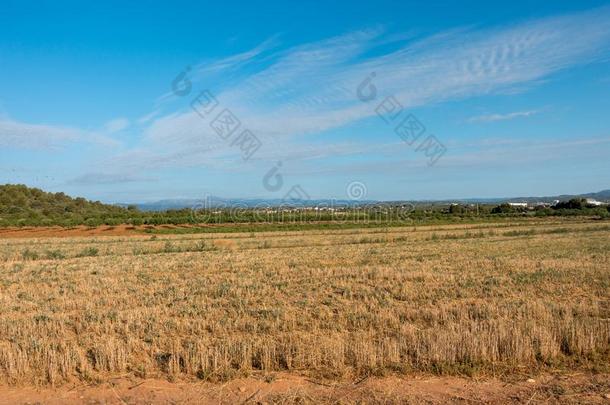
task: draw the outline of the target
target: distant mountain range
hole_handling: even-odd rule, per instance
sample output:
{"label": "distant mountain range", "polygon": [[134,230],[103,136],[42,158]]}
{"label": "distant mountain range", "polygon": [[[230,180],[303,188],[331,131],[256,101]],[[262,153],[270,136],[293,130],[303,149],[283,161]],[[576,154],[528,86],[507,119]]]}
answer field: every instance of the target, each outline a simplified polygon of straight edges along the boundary
{"label": "distant mountain range", "polygon": [[[234,207],[252,208],[261,207],[275,207],[283,205],[324,206],[324,205],[333,206],[353,206],[377,203],[377,201],[369,200],[356,201],[348,200],[334,200],[328,199],[306,200],[294,200],[290,201],[279,199],[230,199],[218,197],[210,197],[206,199],[169,199],[146,203],[138,203],[134,204],[142,211],[153,211],[176,210],[187,208],[211,208]],[[126,206],[129,204],[118,204],[122,206]]]}
{"label": "distant mountain range", "polygon": [[[338,200],[326,199],[285,201],[281,199],[230,199],[218,197],[210,197],[206,199],[169,199],[152,202],[134,204],[142,211],[156,211],[201,208],[241,207],[245,208],[266,207],[275,207],[283,205],[322,206],[357,206],[373,204],[398,204],[402,203],[417,204],[444,204],[457,202],[462,203],[473,203],[490,204],[506,202],[526,202],[530,203],[541,202],[551,202],[555,200],[568,200],[572,198],[591,198],[600,201],[610,202],[610,189],[586,194],[531,197],[478,198],[438,200],[412,200],[390,201],[366,200]],[[126,206],[129,204],[116,204],[122,206]]]}
{"label": "distant mountain range", "polygon": [[551,202],[555,200],[568,200],[572,198],[588,198],[606,202],[610,201],[610,189],[597,192],[582,194],[568,194],[552,196],[540,196],[516,197],[494,198],[474,198],[470,199],[456,200],[471,203],[491,203],[514,202],[526,202],[530,203],[539,202]]}

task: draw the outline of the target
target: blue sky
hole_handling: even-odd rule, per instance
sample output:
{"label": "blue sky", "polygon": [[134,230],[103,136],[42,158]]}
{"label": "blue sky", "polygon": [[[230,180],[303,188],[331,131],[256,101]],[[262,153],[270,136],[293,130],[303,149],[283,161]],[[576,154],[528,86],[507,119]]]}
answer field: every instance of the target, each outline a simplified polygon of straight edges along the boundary
{"label": "blue sky", "polygon": [[[297,186],[312,198],[348,198],[355,183],[367,199],[431,199],[543,195],[596,191],[610,187],[610,3],[598,1],[457,2],[429,1],[423,5],[408,1],[264,2],[152,2],[140,5],[109,1],[92,6],[74,2],[36,2],[4,1],[0,10],[0,183],[20,183],[108,202],[152,201],[165,198],[200,198],[207,195],[253,198],[282,198]],[[410,145],[394,131],[410,113],[426,129]],[[231,135],[215,132],[212,121],[226,108],[241,124]],[[203,117],[190,106],[205,90],[216,99],[216,109]],[[377,114],[393,100],[402,105],[400,115]],[[243,130],[255,136],[260,147],[244,148]],[[375,98],[358,97],[371,88],[363,81],[372,76]],[[272,187],[264,180],[277,173],[283,182]]]}

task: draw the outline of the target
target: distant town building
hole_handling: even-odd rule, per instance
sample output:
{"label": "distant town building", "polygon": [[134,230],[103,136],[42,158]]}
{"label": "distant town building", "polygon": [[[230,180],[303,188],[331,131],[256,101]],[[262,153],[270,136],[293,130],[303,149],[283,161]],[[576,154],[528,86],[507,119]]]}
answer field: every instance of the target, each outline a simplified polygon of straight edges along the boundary
{"label": "distant town building", "polygon": [[598,206],[606,205],[606,203],[602,202],[596,200],[591,198],[587,198],[586,201],[586,203],[587,205]]}
{"label": "distant town building", "polygon": [[528,207],[528,204],[525,202],[509,202],[508,204],[513,207],[517,207],[526,208]]}

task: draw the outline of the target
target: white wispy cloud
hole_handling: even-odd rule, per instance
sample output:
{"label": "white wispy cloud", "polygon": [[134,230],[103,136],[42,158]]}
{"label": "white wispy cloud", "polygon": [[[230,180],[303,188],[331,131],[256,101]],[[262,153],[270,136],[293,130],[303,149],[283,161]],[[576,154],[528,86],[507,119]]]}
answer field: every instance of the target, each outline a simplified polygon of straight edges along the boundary
{"label": "white wispy cloud", "polygon": [[33,149],[45,149],[56,148],[66,142],[73,142],[81,138],[83,134],[80,130],[72,128],[38,124],[33,124],[15,121],[10,119],[5,119],[0,121],[0,146],[5,147],[9,147]]}
{"label": "white wispy cloud", "polygon": [[[389,36],[380,29],[363,30],[271,53],[265,47],[265,67],[218,93],[217,97],[223,106],[231,109],[244,125],[265,140],[264,144],[276,148],[280,144],[288,144],[296,137],[342,127],[373,116],[376,104],[388,95],[393,95],[407,108],[474,96],[523,88],[563,69],[597,60],[608,51],[610,43],[610,8],[606,7],[586,12],[525,22],[520,24],[484,30],[458,29],[415,41],[406,42],[399,37],[393,52],[381,53],[378,45],[387,44]],[[217,142],[209,128],[194,112],[189,110],[159,116],[145,129],[143,140],[147,147],[161,149],[171,155],[203,142],[212,142],[209,157],[214,159],[213,153],[226,153],[230,145]],[[356,96],[357,87],[371,72],[375,72],[374,84],[379,91],[377,102],[363,103]],[[495,114],[478,118],[489,121],[533,115],[536,111],[523,111],[509,114]],[[262,52],[252,51],[235,57],[238,65],[242,59],[252,63]],[[234,63],[230,57],[212,66],[225,67]]]}
{"label": "white wispy cloud", "polygon": [[221,72],[228,70],[235,70],[240,68],[269,51],[278,45],[278,37],[277,35],[267,39],[255,47],[249,50],[217,60],[213,60],[201,62],[194,67],[192,76],[196,80],[211,74]]}
{"label": "white wispy cloud", "polygon": [[8,147],[20,149],[57,150],[67,145],[81,142],[94,144],[106,147],[116,147],[120,143],[102,133],[82,130],[77,128],[62,126],[42,124],[36,124],[21,122],[9,119],[0,120],[0,147]]}
{"label": "white wispy cloud", "polygon": [[[200,62],[194,66],[185,66],[182,71],[178,73],[181,78],[191,83],[196,82],[209,77],[236,71],[275,47],[278,44],[277,35],[267,39],[255,47],[246,51],[215,60],[207,60]],[[155,100],[156,109],[160,108],[162,105],[172,101],[178,97],[171,91],[162,95]]]}
{"label": "white wispy cloud", "polygon": [[121,131],[125,129],[130,126],[130,121],[126,118],[117,118],[107,122],[104,126],[104,130],[109,133],[113,133]]}
{"label": "white wispy cloud", "polygon": [[489,114],[472,117],[467,121],[471,122],[490,122],[510,120],[517,118],[524,117],[528,117],[538,113],[538,110],[532,110],[528,111],[522,111],[503,114]]}
{"label": "white wispy cloud", "polygon": [[89,185],[112,184],[148,182],[155,181],[155,178],[134,175],[122,173],[88,173],[72,179],[68,181],[68,184],[75,185]]}
{"label": "white wispy cloud", "polygon": [[[394,95],[406,109],[487,94],[521,91],[563,69],[597,61],[610,50],[610,6],[585,12],[524,22],[514,25],[486,29],[460,28],[417,40],[411,35],[392,35],[379,28],[366,29],[281,50],[276,39],[269,40],[252,49],[214,61],[206,61],[192,66],[189,75],[194,90],[184,99],[170,93],[161,96],[150,114],[131,120],[142,133],[131,150],[122,150],[90,166],[91,173],[106,173],[102,168],[110,166],[136,180],[140,171],[177,167],[210,167],[230,170],[239,159],[239,151],[217,136],[200,116],[186,107],[212,76],[219,85],[212,88],[222,107],[231,109],[245,127],[253,131],[263,142],[263,147],[252,162],[256,164],[281,160],[302,161],[369,153],[387,153],[394,145],[382,145],[377,149],[373,133],[369,144],[353,145],[338,143],[332,139],[306,148],[307,136],[342,127],[376,116],[375,108],[386,96]],[[47,147],[98,136],[111,142],[109,137],[75,129],[21,123],[0,120],[0,145],[14,145]],[[377,100],[366,103],[357,99],[357,88],[374,71]],[[502,114],[491,114],[471,118],[472,122],[487,122],[531,116],[538,111],[526,110]],[[100,134],[121,131],[131,124],[126,118],[108,122]],[[120,176],[107,179],[120,181]],[[222,80],[227,73],[231,80]],[[175,109],[178,100],[182,108]]]}
{"label": "white wispy cloud", "polygon": [[44,124],[35,124],[17,121],[11,119],[7,117],[0,120],[0,147],[8,147],[22,149],[57,150],[69,144],[79,143],[78,142],[95,144],[105,147],[115,147],[121,144],[105,134],[104,131],[88,131],[73,127]]}
{"label": "white wispy cloud", "polygon": [[[496,138],[482,139],[475,142],[454,142],[449,146],[453,150],[459,149],[459,153],[446,154],[443,158],[443,164],[435,167],[435,171],[445,173],[465,168],[481,170],[492,168],[514,168],[516,164],[539,166],[541,162],[548,162],[560,163],[593,156],[597,158],[603,158],[607,153],[607,149],[610,145],[610,136],[605,136],[580,139],[571,139],[567,138],[548,140],[518,140],[514,139],[509,142],[495,142]],[[351,175],[358,174],[377,174],[388,173],[397,174],[396,168],[409,173],[410,179],[424,172],[430,174],[431,170],[418,154],[403,148],[399,145],[392,145],[392,147],[378,148],[377,152],[383,152],[365,161],[329,162],[320,163],[303,161],[291,172],[313,176],[336,174]]]}
{"label": "white wispy cloud", "polygon": [[163,112],[159,109],[154,109],[154,110],[138,118],[137,121],[138,124],[143,125],[148,124],[153,119],[161,114]]}

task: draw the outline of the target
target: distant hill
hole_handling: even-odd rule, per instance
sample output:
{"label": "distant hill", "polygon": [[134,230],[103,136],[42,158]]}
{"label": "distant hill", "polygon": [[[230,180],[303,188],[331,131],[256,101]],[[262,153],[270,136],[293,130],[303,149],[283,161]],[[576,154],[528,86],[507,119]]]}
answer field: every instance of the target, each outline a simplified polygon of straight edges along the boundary
{"label": "distant hill", "polygon": [[90,201],[83,198],[73,198],[61,192],[57,193],[51,193],[35,188],[30,188],[24,185],[0,185],[0,225],[39,224],[55,224],[60,223],[68,225],[85,223],[88,218],[101,218],[111,216],[119,216],[129,212],[127,208]]}
{"label": "distant hill", "polygon": [[610,189],[606,190],[603,190],[599,192],[586,194],[582,195],[582,197],[587,198],[592,198],[596,199],[600,201],[610,201]]}
{"label": "distant hill", "polygon": [[597,192],[588,193],[584,194],[562,195],[555,196],[537,197],[524,197],[512,198],[505,200],[512,202],[520,201],[527,202],[550,202],[556,200],[564,201],[573,198],[589,198],[594,199],[600,201],[610,201],[610,189]]}
{"label": "distant hill", "polygon": [[[454,202],[489,204],[497,204],[505,202],[551,202],[555,200],[568,200],[572,198],[592,198],[601,201],[610,202],[610,189],[598,192],[582,194],[534,197],[509,197],[487,198],[474,198],[449,200],[407,200],[389,201],[367,200],[337,200],[325,199],[292,201],[293,205],[310,206],[360,206],[368,204],[392,204],[409,203],[427,205],[448,204]],[[251,208],[268,206],[273,207],[292,204],[282,199],[230,199],[218,197],[210,197],[206,200],[200,199],[170,199],[153,202],[136,204],[141,211],[158,211],[188,209],[205,207],[209,208],[226,207],[246,207]],[[125,203],[120,205],[127,206]]]}
{"label": "distant hill", "polygon": [[550,196],[534,196],[512,197],[471,198],[458,199],[436,200],[424,200],[408,201],[417,204],[430,204],[435,205],[452,203],[456,202],[461,203],[472,203],[487,204],[498,204],[508,202],[525,202],[529,203],[544,202],[552,202],[556,200],[565,201],[575,198],[589,198],[604,202],[610,202],[610,190],[603,190],[599,192],[595,192],[583,194],[570,194]]}
{"label": "distant hill", "polygon": [[[490,206],[506,202],[547,202],[555,200],[567,201],[572,198],[591,198],[601,201],[610,201],[610,190],[578,195],[567,195],[540,197],[501,198],[423,201],[410,201],[336,200],[326,199],[289,201],[278,199],[230,199],[211,197],[205,200],[197,199],[171,199],[135,205],[119,204],[112,205],[69,196],[64,193],[51,193],[35,188],[30,188],[24,185],[0,185],[0,226],[28,226],[53,225],[72,226],[85,224],[90,226],[127,224],[138,225],[152,225],[193,223],[201,219],[193,213],[206,208],[252,208],[275,207],[284,205],[293,206],[341,208],[371,205],[392,205],[413,204],[423,211],[429,208],[440,209],[454,202],[469,203],[477,203]],[[223,221],[231,219],[222,217]]]}
{"label": "distant hill", "polygon": [[[308,206],[327,206],[331,207],[346,206],[354,206],[375,203],[377,201],[369,200],[334,200],[328,199],[306,200],[293,200],[291,201],[279,199],[230,199],[218,197],[210,197],[206,199],[170,199],[153,202],[135,204],[137,208],[143,211],[159,211],[172,210],[210,208],[220,208],[224,207],[231,208],[250,208],[275,207],[285,205]],[[123,207],[127,204],[119,204]]]}

